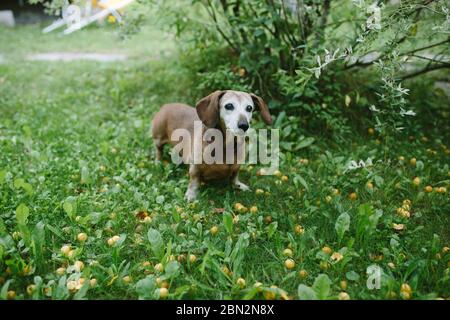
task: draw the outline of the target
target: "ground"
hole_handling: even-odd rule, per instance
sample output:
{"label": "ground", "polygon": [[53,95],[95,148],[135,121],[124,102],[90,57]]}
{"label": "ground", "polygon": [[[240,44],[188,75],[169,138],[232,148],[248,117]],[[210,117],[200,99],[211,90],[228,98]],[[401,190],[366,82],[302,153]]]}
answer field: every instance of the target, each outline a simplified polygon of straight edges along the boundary
{"label": "ground", "polygon": [[[251,192],[238,191],[227,185],[216,184],[203,186],[197,202],[188,205],[183,198],[188,183],[187,168],[166,163],[154,164],[151,138],[149,133],[151,117],[162,103],[177,101],[193,104],[189,82],[178,62],[172,36],[150,26],[131,39],[120,42],[113,27],[93,27],[65,37],[56,33],[43,35],[38,25],[0,29],[0,276],[0,298],[107,299],[166,298],[216,299],[235,298],[296,299],[300,298],[343,299],[406,299],[449,298],[449,211],[448,190],[450,181],[449,150],[439,137],[426,134],[401,140],[395,147],[395,156],[387,157],[381,150],[381,141],[371,131],[358,133],[347,144],[334,144],[319,138],[306,140],[299,152],[283,154],[279,173],[273,176],[258,175],[259,166],[243,166],[240,179],[251,187]],[[88,52],[126,54],[127,60],[112,62],[78,61],[63,62],[26,60],[29,55],[50,52]],[[367,284],[374,265],[381,268],[380,288],[370,289]],[[348,162],[362,160],[366,166],[347,171]],[[367,158],[373,158],[373,165],[367,165]]]}

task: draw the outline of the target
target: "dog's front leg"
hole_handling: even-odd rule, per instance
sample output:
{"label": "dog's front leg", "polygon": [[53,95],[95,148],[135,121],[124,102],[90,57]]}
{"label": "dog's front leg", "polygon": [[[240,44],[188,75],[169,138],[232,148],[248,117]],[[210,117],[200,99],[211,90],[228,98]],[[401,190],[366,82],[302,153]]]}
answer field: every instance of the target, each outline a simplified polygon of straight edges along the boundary
{"label": "dog's front leg", "polygon": [[197,168],[195,165],[191,164],[189,170],[190,181],[186,192],[185,195],[186,200],[190,202],[196,199],[198,193],[198,189],[200,185],[200,181]]}
{"label": "dog's front leg", "polygon": [[238,173],[236,173],[236,174],[232,179],[234,187],[235,187],[243,191],[250,191],[250,187],[245,184],[239,181],[238,177]]}

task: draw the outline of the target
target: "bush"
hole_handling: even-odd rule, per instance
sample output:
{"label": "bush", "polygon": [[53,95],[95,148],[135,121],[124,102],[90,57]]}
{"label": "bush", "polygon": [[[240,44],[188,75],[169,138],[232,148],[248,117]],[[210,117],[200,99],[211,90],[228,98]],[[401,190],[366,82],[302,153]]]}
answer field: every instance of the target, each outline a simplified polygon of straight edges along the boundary
{"label": "bush", "polygon": [[[438,53],[448,52],[448,8],[445,1],[379,1],[369,5],[364,1],[261,1],[193,0],[180,2],[153,2],[165,13],[164,18],[175,29],[183,44],[184,60],[194,75],[199,97],[219,88],[251,89],[268,99],[273,113],[286,112],[304,119],[303,126],[319,133],[338,135],[346,134],[363,122],[371,121],[384,137],[394,137],[408,126],[407,119],[415,113],[412,109],[422,107],[407,100],[409,91],[403,87],[402,80],[425,77],[429,72],[450,67]],[[429,58],[419,55],[424,52],[435,57]]]}

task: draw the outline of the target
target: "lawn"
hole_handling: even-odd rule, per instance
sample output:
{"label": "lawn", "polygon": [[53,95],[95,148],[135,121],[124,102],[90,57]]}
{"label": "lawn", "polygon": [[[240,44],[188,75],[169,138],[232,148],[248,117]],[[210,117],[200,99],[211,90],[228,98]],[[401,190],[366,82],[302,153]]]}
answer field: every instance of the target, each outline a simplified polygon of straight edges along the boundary
{"label": "lawn", "polygon": [[[0,71],[0,298],[17,299],[164,299],[294,299],[305,298],[340,299],[429,299],[450,297],[450,256],[449,145],[437,128],[421,135],[402,138],[387,156],[377,135],[367,128],[353,134],[345,144],[312,135],[299,151],[282,153],[280,172],[272,176],[258,175],[259,166],[242,166],[241,180],[251,186],[251,192],[236,191],[229,185],[214,184],[202,187],[198,201],[188,204],[183,197],[188,183],[187,168],[169,163],[153,164],[153,144],[149,133],[152,116],[164,102],[178,101],[195,104],[189,88],[193,86],[179,62],[172,37],[151,26],[128,40],[120,41],[113,27],[90,28],[66,37],[56,34],[42,35],[38,25],[18,27],[14,30],[0,28],[0,53],[5,59]],[[27,54],[50,51],[83,51],[128,54],[129,60],[111,63],[73,61],[64,63],[25,61]],[[371,289],[372,276],[373,265],[380,268],[380,287]],[[363,159],[365,165],[349,171],[348,162]],[[287,133],[289,124],[281,119],[275,125]]]}

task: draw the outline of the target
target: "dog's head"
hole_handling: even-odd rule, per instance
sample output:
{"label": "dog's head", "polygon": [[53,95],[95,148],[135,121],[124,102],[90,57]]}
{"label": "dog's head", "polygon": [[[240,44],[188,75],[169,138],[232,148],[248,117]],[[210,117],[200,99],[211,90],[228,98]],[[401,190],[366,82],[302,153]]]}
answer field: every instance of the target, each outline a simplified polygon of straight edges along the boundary
{"label": "dog's head", "polygon": [[239,91],[225,90],[223,91],[216,91],[203,98],[197,103],[196,108],[199,117],[205,125],[210,128],[215,128],[218,124],[224,130],[228,130],[237,135],[244,135],[249,128],[253,113],[255,110],[260,112],[263,120],[268,125],[272,124],[272,119],[267,105],[259,96]]}

